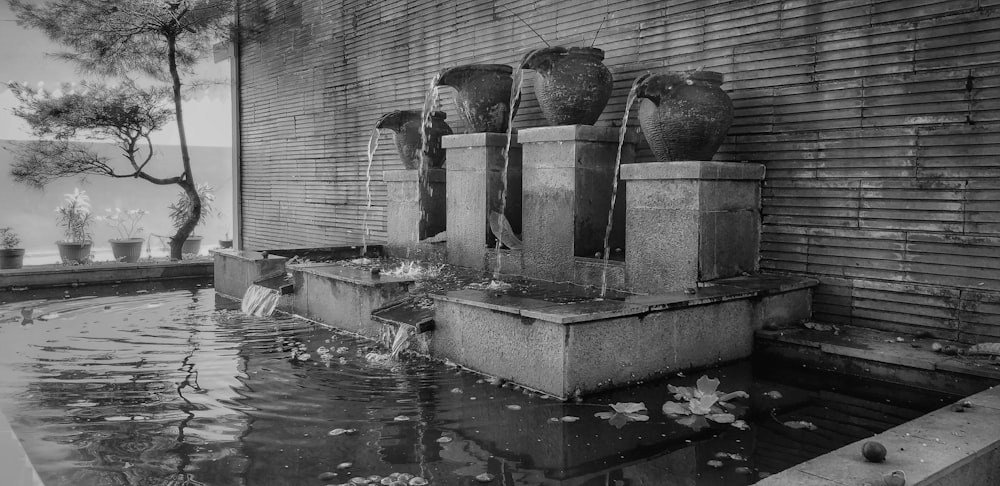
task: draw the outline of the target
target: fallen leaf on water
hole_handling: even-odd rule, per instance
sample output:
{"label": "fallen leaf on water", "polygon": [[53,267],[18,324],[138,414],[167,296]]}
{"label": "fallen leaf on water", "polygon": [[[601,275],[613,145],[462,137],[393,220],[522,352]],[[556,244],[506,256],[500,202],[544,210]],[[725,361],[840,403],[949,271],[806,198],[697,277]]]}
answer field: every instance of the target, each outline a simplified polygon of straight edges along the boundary
{"label": "fallen leaf on water", "polygon": [[763,394],[769,398],[774,399],[781,399],[783,396],[780,392],[776,390],[772,390],[765,393]]}
{"label": "fallen leaf on water", "polygon": [[718,460],[708,460],[706,464],[711,467],[715,468],[719,468],[723,466],[723,462]]}
{"label": "fallen leaf on water", "polygon": [[401,415],[394,417],[394,420],[397,421],[408,421],[411,419],[407,416],[403,415]]}
{"label": "fallen leaf on water", "polygon": [[788,427],[794,429],[800,429],[815,430],[818,428],[810,422],[804,421],[787,421],[782,424]]}
{"label": "fallen leaf on water", "polygon": [[580,420],[580,418],[575,416],[567,416],[569,415],[562,417],[561,420],[563,422],[575,422],[579,420]]}
{"label": "fallen leaf on water", "polygon": [[514,404],[510,404],[512,405],[507,405],[506,408],[507,408],[514,411],[521,410],[522,407],[518,405]]}
{"label": "fallen leaf on water", "polygon": [[453,440],[451,437],[445,436],[443,436],[436,439],[436,442],[441,443],[448,443],[452,441]]}

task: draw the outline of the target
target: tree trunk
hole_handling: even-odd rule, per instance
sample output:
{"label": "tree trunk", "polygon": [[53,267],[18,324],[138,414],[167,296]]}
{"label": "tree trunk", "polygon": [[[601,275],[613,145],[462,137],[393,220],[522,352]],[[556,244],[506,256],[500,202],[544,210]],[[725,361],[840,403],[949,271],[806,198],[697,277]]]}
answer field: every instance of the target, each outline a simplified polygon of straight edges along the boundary
{"label": "tree trunk", "polygon": [[187,221],[178,228],[176,233],[170,239],[170,260],[182,260],[182,246],[187,239],[193,232],[200,220],[202,209],[202,202],[198,194],[194,184],[183,179],[182,181],[177,183],[184,191],[192,202],[191,210],[191,214]]}
{"label": "tree trunk", "polygon": [[192,202],[190,217],[177,231],[170,241],[170,260],[182,260],[182,245],[200,221],[202,206],[202,202],[197,192],[192,172],[186,136],[182,107],[181,84],[176,57],[176,35],[167,35],[168,53],[168,65],[172,82],[175,117],[178,129],[180,149],[183,167],[183,174],[179,183]]}

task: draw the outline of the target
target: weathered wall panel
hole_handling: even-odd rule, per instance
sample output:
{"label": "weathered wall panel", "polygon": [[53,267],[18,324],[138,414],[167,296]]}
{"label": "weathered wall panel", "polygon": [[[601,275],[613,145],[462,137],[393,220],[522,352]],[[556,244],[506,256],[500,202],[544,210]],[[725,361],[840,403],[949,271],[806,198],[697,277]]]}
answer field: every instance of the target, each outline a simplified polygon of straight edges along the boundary
{"label": "weathered wall panel", "polygon": [[[1000,337],[1000,11],[993,0],[749,0],[511,1],[507,2],[306,0],[259,3],[270,10],[266,27],[243,43],[240,58],[244,245],[249,248],[301,247],[358,244],[366,222],[375,241],[385,240],[385,191],[381,170],[400,167],[388,133],[369,172],[365,152],[372,125],[383,112],[420,107],[429,79],[441,68],[466,63],[515,63],[529,50],[544,44],[512,11],[553,44],[598,46],[606,51],[606,62],[616,78],[614,95],[598,124],[618,124],[632,79],[647,70],[707,68],[723,72],[736,109],[735,122],[716,160],[763,162],[767,167],[762,205],[761,270],[813,275],[823,282],[815,296],[816,318],[904,332],[923,330],[942,337],[979,341]],[[515,127],[543,125],[529,75]],[[441,105],[456,133],[464,130],[455,111],[450,87],[442,89]],[[640,145],[639,160],[652,160],[647,147]],[[374,196],[368,208],[366,184]]]}

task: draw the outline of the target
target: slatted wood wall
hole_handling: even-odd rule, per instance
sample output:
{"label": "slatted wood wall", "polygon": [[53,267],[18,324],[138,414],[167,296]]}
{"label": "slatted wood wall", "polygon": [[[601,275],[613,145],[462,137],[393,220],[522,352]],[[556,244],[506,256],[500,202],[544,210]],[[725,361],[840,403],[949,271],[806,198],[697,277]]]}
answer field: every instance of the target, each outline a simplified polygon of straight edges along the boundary
{"label": "slatted wood wall", "polygon": [[[602,47],[616,80],[614,95],[598,124],[614,124],[621,118],[627,89],[638,74],[661,68],[680,70],[703,67],[725,73],[737,117],[717,160],[764,162],[767,168],[763,202],[761,270],[811,275],[822,280],[815,301],[817,319],[904,332],[927,331],[939,337],[979,341],[1000,339],[1000,8],[1000,0],[639,0],[625,1],[288,0],[258,2],[270,10],[264,30],[243,43],[240,59],[244,245],[249,248],[312,247],[358,243],[366,221],[376,242],[385,238],[385,193],[381,170],[400,167],[390,137],[383,134],[368,184],[366,150],[370,130],[381,113],[420,107],[429,81],[440,68],[469,63],[516,63],[527,51],[543,44],[512,12],[517,13],[552,44]],[[543,125],[529,78],[515,127]],[[443,88],[441,102],[456,133],[464,130],[456,115],[449,88]],[[647,148],[640,149],[639,160],[652,160]],[[369,209],[366,184],[374,195]]]}

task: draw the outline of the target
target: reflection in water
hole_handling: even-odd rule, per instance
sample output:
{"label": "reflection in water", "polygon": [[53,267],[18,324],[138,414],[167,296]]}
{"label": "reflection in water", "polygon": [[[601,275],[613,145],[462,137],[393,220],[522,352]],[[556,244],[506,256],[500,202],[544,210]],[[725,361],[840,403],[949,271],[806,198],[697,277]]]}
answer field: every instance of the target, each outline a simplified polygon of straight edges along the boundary
{"label": "reflection in water", "polygon": [[[479,474],[491,474],[495,485],[683,484],[687,485],[750,484],[765,473],[777,471],[940,406],[942,397],[879,386],[858,388],[873,396],[839,393],[837,381],[825,382],[822,389],[810,388],[820,381],[813,372],[796,387],[787,369],[768,370],[745,363],[707,371],[726,390],[746,390],[750,395],[734,413],[751,424],[746,430],[712,422],[697,430],[659,412],[672,395],[665,381],[599,396],[580,403],[563,403],[539,397],[505,383],[417,357],[405,356],[391,367],[368,361],[373,343],[294,319],[247,317],[226,304],[217,309],[209,289],[104,296],[0,303],[0,403],[47,485],[279,485],[320,484],[319,474],[335,473],[327,483],[344,484],[354,477],[403,473],[424,477],[433,485],[470,485]],[[594,415],[621,401],[648,404],[650,421],[628,423],[619,429]],[[810,421],[819,431],[789,429],[782,422]],[[669,380],[675,386],[694,387],[697,375]],[[24,328],[22,309],[30,308],[36,324]],[[15,300],[8,292],[0,301]]]}

